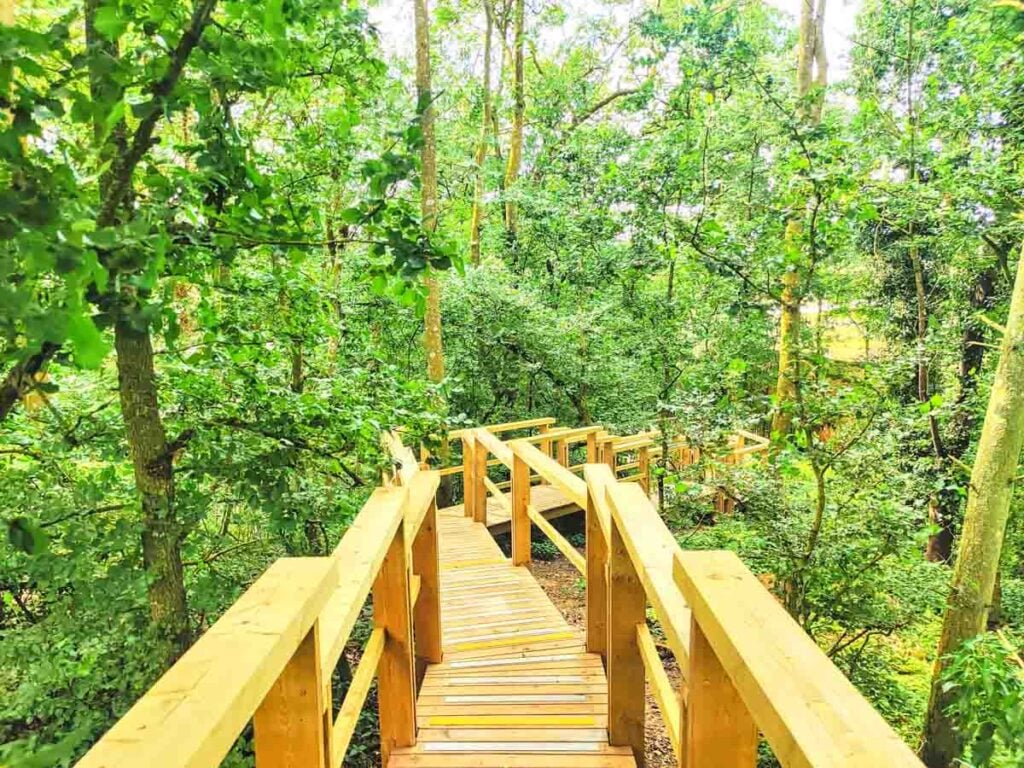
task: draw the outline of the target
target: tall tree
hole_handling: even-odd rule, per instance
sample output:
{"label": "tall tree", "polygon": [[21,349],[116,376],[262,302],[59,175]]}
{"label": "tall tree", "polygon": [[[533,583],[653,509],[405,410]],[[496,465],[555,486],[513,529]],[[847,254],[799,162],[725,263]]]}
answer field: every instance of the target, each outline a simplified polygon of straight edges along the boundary
{"label": "tall tree", "polygon": [[[800,363],[801,306],[804,290],[801,272],[799,259],[788,259],[790,263],[782,279],[778,374],[775,392],[775,410],[772,423],[772,432],[781,435],[788,435],[792,427],[792,407],[798,395]],[[823,91],[828,82],[824,38],[825,0],[802,0],[799,33],[797,77],[797,115],[804,127],[813,127],[820,122],[823,103]],[[786,255],[798,253],[802,246],[805,211],[798,208],[791,213],[784,232],[783,249]]]}
{"label": "tall tree", "polygon": [[961,755],[962,746],[947,711],[955,693],[944,688],[943,674],[949,663],[949,655],[957,651],[965,641],[984,631],[992,601],[1021,448],[1024,443],[1024,271],[1018,263],[1008,320],[1003,333],[999,359],[971,475],[963,529],[933,673],[922,756],[929,768],[950,768]]}
{"label": "tall tree", "polygon": [[474,182],[474,195],[470,226],[470,241],[471,263],[479,264],[481,252],[480,237],[483,217],[484,165],[486,160],[492,116],[491,74],[494,15],[490,0],[482,0],[485,17],[485,30],[483,44],[483,72],[481,94],[482,109],[481,130],[475,156],[476,174]]}
{"label": "tall tree", "polygon": [[506,233],[510,241],[514,241],[517,234],[517,205],[510,191],[518,178],[522,160],[525,105],[524,39],[525,5],[524,0],[515,0],[513,28],[513,66],[514,74],[513,97],[513,119],[505,177],[505,191],[508,196],[505,205],[505,223]]}

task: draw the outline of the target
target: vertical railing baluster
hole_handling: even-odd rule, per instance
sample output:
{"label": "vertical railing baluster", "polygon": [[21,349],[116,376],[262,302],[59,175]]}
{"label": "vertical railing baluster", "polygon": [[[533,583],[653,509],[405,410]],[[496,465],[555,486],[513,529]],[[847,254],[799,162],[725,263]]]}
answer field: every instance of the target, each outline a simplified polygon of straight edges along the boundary
{"label": "vertical railing baluster", "polygon": [[512,545],[512,557],[513,565],[521,565],[529,563],[531,559],[530,543],[531,537],[531,525],[527,510],[531,499],[530,470],[528,465],[515,453],[513,460],[511,493],[512,497],[511,527]]}
{"label": "vertical railing baluster", "polygon": [[487,524],[487,506],[488,491],[484,481],[488,474],[488,459],[489,453],[482,441],[476,439],[475,444],[473,479],[474,506],[473,517],[474,521]]}
{"label": "vertical railing baluster", "polygon": [[592,432],[587,435],[587,440],[586,444],[587,450],[587,454],[586,463],[598,463],[598,448],[597,433]]}
{"label": "vertical railing baluster", "polygon": [[375,581],[373,591],[374,624],[386,631],[385,644],[378,671],[378,695],[382,764],[386,765],[395,748],[413,746],[416,735],[416,697],[409,569],[405,539],[405,526],[400,524]]}
{"label": "vertical railing baluster", "polygon": [[474,474],[475,470],[474,453],[476,448],[475,441],[472,435],[468,433],[462,436],[463,476],[463,496],[464,516],[473,518],[475,507],[475,485]]}
{"label": "vertical railing baluster", "polygon": [[607,651],[608,629],[607,625],[608,605],[608,544],[599,516],[600,512],[597,507],[597,493],[605,493],[604,483],[599,480],[595,470],[601,471],[600,467],[585,467],[584,474],[587,484],[587,503],[585,527],[586,557],[586,639],[588,652],[600,654],[607,664]]}
{"label": "vertical railing baluster", "polygon": [[612,516],[610,528],[608,591],[608,626],[607,661],[609,724],[609,742],[613,745],[631,747],[638,766],[644,768],[645,686],[645,671],[637,637],[637,625],[646,621],[646,599],[644,589],[617,524]]}
{"label": "vertical railing baluster", "polygon": [[321,675],[319,640],[319,622],[315,622],[253,716],[255,756],[258,768],[326,768],[329,754],[329,732],[326,728],[323,686]]}
{"label": "vertical railing baluster", "polygon": [[415,647],[416,656],[425,663],[440,663],[442,659],[439,570],[439,552],[436,503],[432,501],[414,541],[412,551],[414,573],[420,576],[420,590],[418,600],[413,607]]}
{"label": "vertical railing baluster", "polygon": [[650,495],[650,454],[648,446],[640,446],[638,453],[638,471],[641,478],[639,482],[646,494]]}
{"label": "vertical railing baluster", "polygon": [[695,618],[691,622],[691,643],[688,680],[688,701],[685,710],[686,719],[684,747],[686,768],[719,768],[723,766],[738,768],[753,768],[757,761],[758,730],[750,714]]}

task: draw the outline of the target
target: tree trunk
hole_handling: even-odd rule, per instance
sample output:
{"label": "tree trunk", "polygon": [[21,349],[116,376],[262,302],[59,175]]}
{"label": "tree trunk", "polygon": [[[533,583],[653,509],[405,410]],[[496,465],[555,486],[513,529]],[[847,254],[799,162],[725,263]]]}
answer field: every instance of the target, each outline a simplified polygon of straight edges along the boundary
{"label": "tree trunk", "polygon": [[1019,263],[1005,332],[971,477],[964,523],[933,674],[922,756],[929,768],[949,768],[960,755],[961,745],[945,712],[951,702],[953,693],[943,690],[941,678],[948,662],[945,657],[959,649],[963,642],[984,631],[993,595],[1020,452],[1024,436],[1024,272]]}
{"label": "tree trunk", "polygon": [[177,656],[188,647],[189,633],[181,554],[183,530],[176,517],[174,503],[173,455],[168,446],[159,408],[153,351],[148,330],[141,331],[133,327],[128,319],[122,318],[115,325],[115,343],[121,408],[133,464],[136,487],[141,500],[143,529],[142,536],[144,565],[149,579],[148,594],[152,621],[159,634],[172,645],[172,655]]}
{"label": "tree trunk", "polygon": [[[523,144],[525,101],[524,78],[524,28],[525,6],[524,0],[515,0],[513,41],[514,55],[514,80],[513,95],[514,105],[512,129],[505,178],[505,194],[509,195],[519,175]],[[506,234],[510,242],[514,242],[517,234],[517,206],[514,200],[507,199],[505,205],[505,222]]]}
{"label": "tree trunk", "polygon": [[[421,154],[421,211],[424,230],[433,233],[437,226],[437,193],[436,145],[431,74],[429,31],[429,16],[426,0],[414,0],[416,51],[416,84],[423,139]],[[424,280],[427,290],[424,341],[428,380],[439,385],[445,377],[441,315],[441,287],[435,275],[428,273]],[[447,506],[451,497],[450,483],[446,477],[438,491],[438,506]],[[444,439],[439,452],[442,462],[446,464],[450,453],[448,442]]]}
{"label": "tree trunk", "polygon": [[[772,433],[787,436],[792,428],[792,409],[799,385],[799,343],[802,295],[800,268],[794,263],[783,277],[779,341],[780,345],[778,374],[775,392],[775,410],[772,421]],[[799,33],[797,78],[797,114],[804,122],[812,126],[820,123],[823,101],[823,90],[827,83],[827,73],[823,31],[826,0],[802,0]],[[803,230],[803,214],[795,211],[787,223],[784,236],[784,247],[787,253],[794,253],[800,250]]]}
{"label": "tree trunk", "polygon": [[491,93],[491,75],[492,41],[494,21],[490,0],[483,0],[486,22],[484,41],[484,67],[482,89],[482,112],[481,131],[475,158],[476,172],[470,234],[471,260],[472,264],[479,264],[481,255],[480,233],[483,216],[484,174],[484,165],[487,157],[488,139],[491,129],[492,114]]}

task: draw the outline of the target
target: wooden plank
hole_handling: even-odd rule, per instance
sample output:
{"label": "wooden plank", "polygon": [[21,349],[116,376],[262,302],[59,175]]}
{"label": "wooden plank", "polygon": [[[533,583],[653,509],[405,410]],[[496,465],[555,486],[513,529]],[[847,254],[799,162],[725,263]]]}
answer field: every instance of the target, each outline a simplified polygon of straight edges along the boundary
{"label": "wooden plank", "polygon": [[502,491],[491,479],[485,476],[484,483],[485,485],[492,495],[492,498],[501,506],[508,510],[511,510],[511,504]]}
{"label": "wooden plank", "polygon": [[404,507],[409,491],[405,488],[379,488],[374,491],[330,557],[344,572],[344,579],[339,579],[322,615],[320,629],[321,659],[324,680],[329,680],[357,619],[396,532],[404,520]]}
{"label": "wooden plank", "polygon": [[[757,762],[757,749],[758,733],[756,723],[695,619],[691,633],[690,674],[690,689],[685,730],[685,768],[718,768],[722,766],[735,766],[739,768],[754,768]],[[829,762],[820,765],[838,765],[834,754]]]}
{"label": "wooden plank", "polygon": [[385,643],[379,667],[378,694],[382,762],[386,765],[391,752],[397,747],[408,747],[415,743],[416,715],[416,689],[410,596],[409,569],[404,538],[404,527],[398,527],[374,584],[373,593],[374,625],[385,631]]}
{"label": "wooden plank", "polygon": [[258,768],[326,768],[327,762],[325,731],[325,708],[321,675],[318,625],[314,624],[277,680],[256,711],[253,718],[255,762]]}
{"label": "wooden plank", "polygon": [[512,510],[511,514],[512,542],[512,563],[517,566],[529,563],[531,558],[531,538],[530,519],[528,513],[528,508],[530,501],[531,488],[529,480],[529,468],[525,461],[518,455],[514,455],[512,473]]}
{"label": "wooden plank", "polygon": [[378,627],[371,632],[359,663],[352,677],[350,685],[333,726],[331,761],[332,768],[342,766],[361,712],[373,681],[376,676],[379,662],[384,649],[385,633],[384,628]]}
{"label": "wooden plank", "polygon": [[474,755],[405,753],[396,755],[388,768],[633,768],[635,764],[629,755],[580,755],[576,754],[520,755],[509,755],[498,753],[483,753]]}
{"label": "wooden plank", "polygon": [[563,492],[570,501],[582,509],[586,509],[586,487],[585,482],[553,459],[531,444],[520,441],[512,441],[507,445],[513,453],[520,458],[535,472]]}
{"label": "wooden plank", "polygon": [[337,581],[337,563],[324,558],[289,558],[276,561],[89,751],[78,764],[84,768],[108,768],[112,766],[214,766],[220,763],[309,633]]}
{"label": "wooden plank", "polygon": [[609,553],[609,574],[608,643],[607,652],[609,739],[611,744],[631,747],[638,765],[643,765],[644,756],[645,704],[644,667],[638,644],[636,627],[645,622],[646,604],[644,588],[621,531],[622,523],[613,515]]}
{"label": "wooden plank", "polygon": [[406,541],[410,544],[414,541],[429,511],[434,504],[437,490],[440,482],[440,475],[435,471],[420,471],[408,482],[409,493],[405,508]]}
{"label": "wooden plank", "polygon": [[475,509],[475,497],[477,485],[475,477],[476,473],[475,455],[476,443],[472,431],[467,431],[462,435],[463,475],[463,511],[466,517],[472,517]]}
{"label": "wooden plank", "polygon": [[646,624],[637,624],[637,638],[649,685],[653,693],[670,739],[679,768],[684,768],[683,741],[683,721],[681,715],[681,702],[684,698],[678,698],[666,673],[654,641]]}
{"label": "wooden plank", "polygon": [[673,556],[680,550],[677,543],[642,488],[635,484],[619,482],[608,487],[607,498],[612,517],[621,534],[643,584],[645,593],[653,606],[671,648],[685,677],[688,664],[690,620],[688,606],[673,578]]}
{"label": "wooden plank", "polygon": [[[675,580],[693,608],[693,616],[712,650],[783,766],[802,768],[869,766],[922,768],[916,756],[736,556],[730,552],[679,552],[675,556]],[[695,694],[695,680],[689,684],[691,700]]]}
{"label": "wooden plank", "polygon": [[537,427],[544,425],[553,425],[557,420],[552,417],[543,417],[513,422],[509,422],[483,426],[454,430],[449,432],[449,439],[456,439],[461,437],[470,431],[478,429],[483,429],[493,434],[498,434],[504,432]]}
{"label": "wooden plank", "polygon": [[610,470],[606,465],[589,464],[584,467],[584,476],[588,491],[585,526],[586,548],[586,629],[587,649],[606,658],[607,646],[607,625],[608,597],[607,574],[610,515],[607,508],[606,485],[615,482]]}
{"label": "wooden plank", "polygon": [[639,482],[646,494],[650,495],[650,458],[648,446],[644,446],[639,449],[638,456],[638,467],[640,478]]}
{"label": "wooden plank", "polygon": [[442,659],[441,624],[440,572],[436,505],[432,499],[412,547],[412,566],[420,583],[418,598],[413,599],[413,619],[416,656],[429,663],[439,663]]}
{"label": "wooden plank", "polygon": [[511,467],[512,463],[512,452],[508,445],[486,430],[476,430],[473,434],[476,443],[483,446],[487,452],[491,454],[507,467]]}
{"label": "wooden plank", "polygon": [[569,561],[582,575],[586,576],[586,560],[536,509],[531,505],[527,505],[527,513],[532,523],[536,524],[555,545]]}

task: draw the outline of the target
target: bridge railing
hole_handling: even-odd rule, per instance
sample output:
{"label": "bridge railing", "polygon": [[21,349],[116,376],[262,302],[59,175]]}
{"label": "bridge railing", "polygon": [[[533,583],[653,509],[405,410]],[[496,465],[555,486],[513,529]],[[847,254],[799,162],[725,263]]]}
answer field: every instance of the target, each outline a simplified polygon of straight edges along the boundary
{"label": "bridge railing", "polygon": [[[755,767],[759,736],[762,732],[783,767],[882,766],[889,768],[922,768],[914,754],[733,552],[682,551],[640,483],[618,480],[609,464],[586,464],[583,481],[526,439],[507,443],[512,455],[512,562],[528,563],[531,528],[536,524],[586,578],[586,648],[604,658],[608,682],[609,743],[631,747],[639,760],[645,753],[645,682],[650,684],[681,768]],[[586,511],[586,554],[582,555],[530,505],[530,472],[538,474]],[[672,684],[647,621],[649,605],[682,676],[678,685]],[[758,439],[751,454],[763,451],[764,440]],[[748,455],[742,441],[733,453]]]}
{"label": "bridge railing", "polygon": [[[253,723],[253,747],[259,768],[339,768],[343,760],[372,683],[376,677],[383,762],[394,749],[416,743],[416,663],[441,661],[438,547],[435,499],[439,473],[419,470],[415,457],[393,437],[392,451],[399,465],[392,486],[376,489],[329,557],[283,558],[274,563],[93,747],[78,764],[81,768],[198,767],[219,765],[249,722]],[[332,703],[331,679],[366,600],[372,593],[374,625],[336,717]]]}

